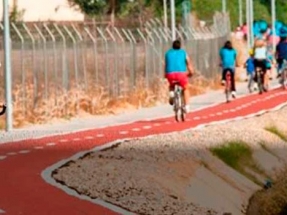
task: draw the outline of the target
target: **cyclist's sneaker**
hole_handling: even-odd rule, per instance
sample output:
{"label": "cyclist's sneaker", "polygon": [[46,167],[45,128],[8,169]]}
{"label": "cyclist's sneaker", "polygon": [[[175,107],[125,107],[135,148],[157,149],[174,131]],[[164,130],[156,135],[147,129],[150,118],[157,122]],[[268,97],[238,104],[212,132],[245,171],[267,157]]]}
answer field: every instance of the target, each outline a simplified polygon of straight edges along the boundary
{"label": "cyclist's sneaker", "polygon": [[171,91],[169,93],[169,104],[172,105],[173,105],[174,97],[174,93],[175,92]]}
{"label": "cyclist's sneaker", "polygon": [[234,91],[233,90],[231,94],[233,98],[236,98],[236,92]]}
{"label": "cyclist's sneaker", "polygon": [[189,110],[189,105],[185,105],[184,109],[185,113],[187,113],[191,110]]}
{"label": "cyclist's sneaker", "polygon": [[225,80],[222,80],[221,83],[222,86],[226,85],[225,84]]}

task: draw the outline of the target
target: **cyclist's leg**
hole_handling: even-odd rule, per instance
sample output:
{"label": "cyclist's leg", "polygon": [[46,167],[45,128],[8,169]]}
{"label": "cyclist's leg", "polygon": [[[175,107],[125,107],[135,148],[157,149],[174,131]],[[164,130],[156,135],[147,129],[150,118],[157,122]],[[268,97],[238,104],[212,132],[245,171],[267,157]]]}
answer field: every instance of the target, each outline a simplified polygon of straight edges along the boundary
{"label": "cyclist's leg", "polygon": [[232,70],[231,73],[231,90],[234,92],[236,92],[235,75],[235,70]]}
{"label": "cyclist's leg", "polygon": [[188,87],[188,77],[186,73],[177,73],[177,75],[181,88],[182,86],[184,96],[185,108],[186,112],[190,111],[189,110],[189,106],[190,94]]}
{"label": "cyclist's leg", "polygon": [[221,84],[224,85],[226,81],[226,74],[228,70],[227,69],[223,69],[222,71],[222,75]]}
{"label": "cyclist's leg", "polygon": [[176,81],[176,78],[174,73],[168,73],[170,74],[166,74],[166,79],[168,80],[169,84],[169,104],[172,105],[173,105],[174,91],[174,86],[173,82]]}

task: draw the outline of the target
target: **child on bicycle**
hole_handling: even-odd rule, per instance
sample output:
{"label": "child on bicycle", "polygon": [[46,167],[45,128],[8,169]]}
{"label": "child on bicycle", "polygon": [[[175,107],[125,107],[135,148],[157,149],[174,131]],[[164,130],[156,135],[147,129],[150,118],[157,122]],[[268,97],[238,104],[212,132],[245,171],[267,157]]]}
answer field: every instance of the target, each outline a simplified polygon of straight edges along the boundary
{"label": "child on bicycle", "polygon": [[219,52],[221,62],[220,65],[221,65],[223,69],[222,74],[222,85],[225,85],[225,77],[228,71],[232,72],[231,73],[231,89],[232,93],[231,94],[234,99],[236,96],[235,77],[235,68],[236,64],[237,54],[236,50],[232,47],[232,43],[230,41],[226,41],[224,45],[220,50],[220,54]]}
{"label": "child on bicycle", "polygon": [[254,88],[253,89],[254,81],[255,73],[254,56],[253,49],[250,49],[249,52],[250,57],[249,57],[245,63],[245,67],[247,71],[248,81],[248,88],[250,93],[252,93]]}

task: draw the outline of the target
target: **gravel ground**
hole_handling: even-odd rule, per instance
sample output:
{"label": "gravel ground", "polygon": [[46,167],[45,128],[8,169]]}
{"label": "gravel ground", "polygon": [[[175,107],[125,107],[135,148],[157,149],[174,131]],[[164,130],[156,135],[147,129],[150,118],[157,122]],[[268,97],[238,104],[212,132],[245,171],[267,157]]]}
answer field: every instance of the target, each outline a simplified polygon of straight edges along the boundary
{"label": "gravel ground", "polygon": [[276,112],[269,113],[259,117],[203,128],[204,129],[165,135],[160,135],[143,139],[139,139],[126,142],[120,144],[116,147],[104,151],[92,152],[81,159],[71,163],[59,169],[54,173],[53,177],[57,180],[76,190],[80,193],[94,198],[96,197],[121,207],[138,214],[176,214],[181,215],[194,214],[222,214],[222,211],[215,208],[195,204],[186,192],[191,185],[192,178],[196,176],[196,172],[202,165],[202,157],[199,155],[208,148],[228,141],[237,140],[242,140],[250,145],[255,151],[259,149],[261,143],[263,143],[268,147],[278,150],[278,156],[287,161],[286,154],[284,154],[282,148],[286,148],[286,143],[277,136],[263,129],[270,126],[275,126],[280,129],[283,133],[287,133],[287,125],[286,120],[287,110],[286,107]]}

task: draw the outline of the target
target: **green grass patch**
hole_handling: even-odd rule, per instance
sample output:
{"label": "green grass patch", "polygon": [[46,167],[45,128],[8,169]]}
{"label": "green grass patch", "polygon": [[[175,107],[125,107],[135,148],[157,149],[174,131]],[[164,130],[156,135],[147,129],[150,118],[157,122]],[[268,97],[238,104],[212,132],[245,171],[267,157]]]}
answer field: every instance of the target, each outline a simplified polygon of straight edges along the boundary
{"label": "green grass patch", "polygon": [[286,135],[284,135],[282,131],[281,131],[275,126],[268,126],[270,127],[266,127],[265,130],[270,132],[277,136],[286,142],[287,142],[287,138]]}
{"label": "green grass patch", "polygon": [[242,142],[238,141],[232,141],[234,142],[230,142],[227,144],[212,148],[211,147],[211,152],[219,158],[228,165],[233,168],[238,170],[240,167],[240,161],[242,161],[244,159],[251,159],[252,157],[252,151],[247,145]]}
{"label": "green grass patch", "polygon": [[260,181],[259,181],[251,174],[245,171],[246,167],[247,167],[254,172],[264,177],[269,177],[260,168],[254,160],[252,156],[252,150],[247,144],[242,141],[233,141],[216,147],[214,147],[210,149],[213,154],[220,159],[229,166],[244,175],[255,183],[259,185],[262,185]]}

